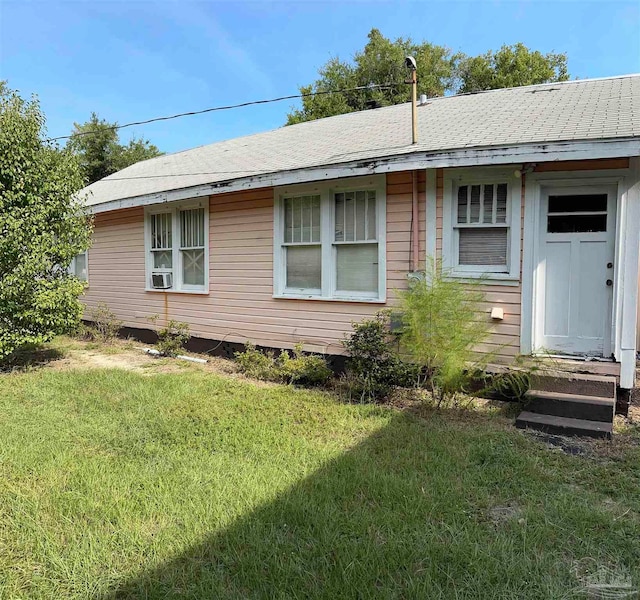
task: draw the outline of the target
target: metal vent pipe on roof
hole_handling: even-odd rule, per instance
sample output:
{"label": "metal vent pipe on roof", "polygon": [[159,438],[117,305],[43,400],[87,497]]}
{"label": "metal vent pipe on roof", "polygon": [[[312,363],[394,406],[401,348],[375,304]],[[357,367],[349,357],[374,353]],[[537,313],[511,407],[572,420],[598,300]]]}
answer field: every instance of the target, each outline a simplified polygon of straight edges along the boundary
{"label": "metal vent pipe on roof", "polygon": [[[420,262],[419,255],[419,209],[418,186],[418,170],[412,170],[412,212],[411,235],[411,267],[414,272],[418,271]],[[411,71],[411,79],[406,83],[410,83],[412,87],[411,101],[412,105],[412,144],[417,144],[417,65],[414,57],[408,55],[405,59],[405,66]]]}
{"label": "metal vent pipe on roof", "polygon": [[405,66],[411,71],[411,79],[405,83],[411,83],[412,89],[411,101],[412,103],[412,144],[417,144],[417,70],[417,66],[415,58],[411,56],[407,56],[405,59]]}

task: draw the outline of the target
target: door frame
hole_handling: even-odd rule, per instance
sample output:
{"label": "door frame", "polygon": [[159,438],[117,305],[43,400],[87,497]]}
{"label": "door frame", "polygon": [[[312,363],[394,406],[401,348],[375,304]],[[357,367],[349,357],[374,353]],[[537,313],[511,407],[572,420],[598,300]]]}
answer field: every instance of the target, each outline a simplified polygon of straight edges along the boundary
{"label": "door frame", "polygon": [[617,356],[617,326],[621,309],[619,300],[621,296],[619,276],[622,258],[620,233],[623,214],[620,201],[623,188],[623,173],[608,171],[586,172],[533,173],[526,176],[525,185],[525,198],[523,270],[522,277],[522,293],[521,354],[532,354],[541,338],[542,321],[537,307],[544,305],[542,278],[542,273],[539,264],[541,253],[540,242],[543,223],[541,217],[543,192],[550,188],[578,188],[583,187],[606,188],[613,193],[613,201],[615,209],[613,293],[610,306],[609,333],[604,332],[603,353],[604,357]]}

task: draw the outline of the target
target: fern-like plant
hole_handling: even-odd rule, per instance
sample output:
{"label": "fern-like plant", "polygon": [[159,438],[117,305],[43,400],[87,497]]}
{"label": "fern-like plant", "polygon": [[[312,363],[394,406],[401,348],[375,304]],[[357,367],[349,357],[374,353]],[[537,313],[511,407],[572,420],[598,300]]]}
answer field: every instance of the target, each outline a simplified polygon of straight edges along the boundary
{"label": "fern-like plant", "polygon": [[475,349],[487,338],[492,325],[484,316],[480,307],[484,297],[477,284],[459,281],[448,277],[436,261],[432,261],[428,267],[424,281],[413,281],[408,290],[399,292],[403,314],[403,327],[401,339],[404,350],[414,362],[423,368],[427,376],[427,384],[438,407],[455,400],[458,394],[468,392],[482,360]]}

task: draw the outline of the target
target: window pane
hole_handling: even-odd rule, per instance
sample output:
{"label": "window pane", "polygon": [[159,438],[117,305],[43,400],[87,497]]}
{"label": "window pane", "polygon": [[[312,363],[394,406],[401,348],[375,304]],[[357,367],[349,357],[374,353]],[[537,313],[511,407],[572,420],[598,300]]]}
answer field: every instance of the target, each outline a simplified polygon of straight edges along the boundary
{"label": "window pane", "polygon": [[459,265],[496,266],[507,266],[508,228],[465,228],[459,230]]}
{"label": "window pane", "polygon": [[205,245],[204,238],[204,208],[180,211],[180,235],[181,233],[180,246],[184,248],[202,247]]}
{"label": "window pane", "polygon": [[311,242],[320,242],[320,196],[312,196],[312,225]]}
{"label": "window pane", "polygon": [[491,184],[484,186],[483,211],[481,222],[484,223],[489,224],[493,223],[494,190],[494,186]]}
{"label": "window pane", "polygon": [[344,193],[336,193],[335,196],[335,241],[344,241]]}
{"label": "window pane", "polygon": [[320,241],[320,195],[310,195],[284,199],[284,243],[303,243],[316,242]]}
{"label": "window pane", "polygon": [[159,269],[172,269],[172,250],[165,250],[163,251],[153,251],[153,264],[154,268]]}
{"label": "window pane", "polygon": [[347,192],[345,195],[345,222],[344,226],[345,234],[344,241],[354,241],[355,225],[355,196],[353,192]]}
{"label": "window pane", "polygon": [[496,217],[496,223],[506,223],[507,203],[507,184],[498,184],[497,187]]}
{"label": "window pane", "polygon": [[76,255],[73,261],[73,273],[79,280],[87,281],[86,255],[86,253],[83,253]]}
{"label": "window pane", "polygon": [[172,224],[172,217],[171,213],[164,213],[151,215],[151,244],[153,249],[164,249],[172,247],[172,234],[171,230]]}
{"label": "window pane", "polygon": [[293,199],[289,198],[284,200],[285,212],[285,243],[289,243],[293,241]]}
{"label": "window pane", "polygon": [[195,285],[200,286],[204,285],[205,271],[204,250],[185,250],[181,251],[183,263],[183,285]]}
{"label": "window pane", "polygon": [[378,244],[363,244],[361,245],[343,245],[337,246],[337,290],[342,291],[365,292],[378,293]]}
{"label": "window pane", "polygon": [[552,216],[548,216],[548,233],[564,233],[587,232],[602,232],[606,231],[607,214],[600,215],[574,215]]}
{"label": "window pane", "polygon": [[458,188],[458,223],[467,223],[467,206],[468,186],[462,186]]}
{"label": "window pane", "polygon": [[311,196],[306,196],[301,199],[301,213],[302,211],[301,224],[302,230],[301,237],[301,241],[307,243],[311,241]]}
{"label": "window pane", "polygon": [[286,248],[286,263],[287,267],[286,282],[286,288],[321,289],[321,246],[291,246]]}
{"label": "window pane", "polygon": [[292,199],[293,205],[293,233],[292,242],[301,242],[302,240],[301,215],[302,217],[301,202],[301,198]]}
{"label": "window pane", "polygon": [[481,187],[478,185],[471,186],[470,211],[470,223],[479,223],[480,219],[480,197]]}
{"label": "window pane", "polygon": [[376,211],[376,196],[375,191],[368,191],[367,208],[367,240],[373,240],[377,239]]}
{"label": "window pane", "polygon": [[366,192],[362,191],[358,191],[356,194],[356,228],[355,239],[358,241],[362,241],[366,239],[365,230],[366,232]]}
{"label": "window pane", "polygon": [[607,212],[607,194],[581,194],[575,195],[549,196],[549,204],[548,213],[567,212]]}

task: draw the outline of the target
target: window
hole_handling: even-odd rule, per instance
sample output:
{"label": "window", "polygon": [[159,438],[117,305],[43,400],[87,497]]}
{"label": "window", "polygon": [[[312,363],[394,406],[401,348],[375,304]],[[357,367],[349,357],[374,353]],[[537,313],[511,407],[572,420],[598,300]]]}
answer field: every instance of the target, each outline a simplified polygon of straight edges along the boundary
{"label": "window", "polygon": [[285,225],[284,246],[286,257],[286,287],[290,289],[300,289],[313,290],[320,294],[321,288],[321,251],[320,228],[320,209],[321,199],[319,194],[284,198],[284,213]]}
{"label": "window", "polygon": [[75,256],[72,260],[67,271],[82,281],[88,282],[88,251],[85,251]]}
{"label": "window", "polygon": [[205,201],[195,204],[181,204],[169,209],[165,207],[155,210],[151,209],[147,211],[146,221],[147,267],[147,290],[166,290],[186,292],[205,292],[208,288],[207,260],[208,250],[207,238],[208,230],[208,215]]}
{"label": "window", "polygon": [[298,188],[280,190],[276,200],[274,274],[274,291],[276,296],[328,299],[383,301],[385,296],[384,243],[384,177],[354,178],[355,179],[310,189]]}
{"label": "window", "polygon": [[335,240],[337,268],[337,290],[343,291],[376,294],[378,287],[378,251],[376,217],[376,190],[360,191],[340,192],[333,195],[335,211]]}
{"label": "window", "polygon": [[463,267],[485,266],[487,270],[496,270],[507,271],[508,229],[506,225],[507,213],[507,183],[494,184],[460,185],[457,191],[457,218],[455,226],[458,237],[458,266]]}
{"label": "window", "polygon": [[608,194],[580,194],[578,195],[549,195],[548,202],[547,233],[584,233],[605,232],[607,228],[607,214]]}
{"label": "window", "polygon": [[520,181],[510,173],[475,170],[463,174],[452,172],[445,174],[445,187],[443,229],[443,264],[453,276],[470,277],[479,277],[502,280],[519,278],[520,218]]}

